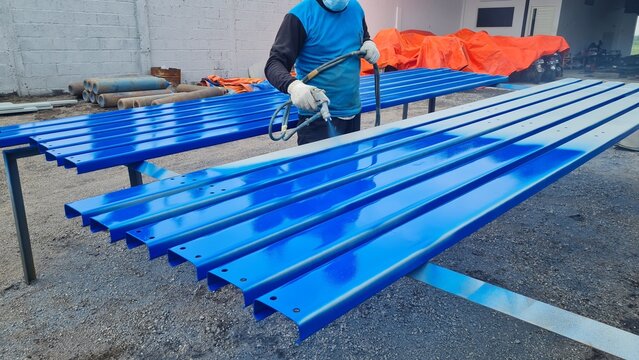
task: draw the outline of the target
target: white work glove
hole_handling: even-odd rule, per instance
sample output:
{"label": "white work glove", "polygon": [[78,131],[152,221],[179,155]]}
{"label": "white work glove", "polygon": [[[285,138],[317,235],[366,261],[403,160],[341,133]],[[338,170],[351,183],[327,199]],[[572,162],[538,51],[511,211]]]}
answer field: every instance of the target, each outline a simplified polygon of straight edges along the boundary
{"label": "white work glove", "polygon": [[380,57],[380,53],[375,43],[371,40],[366,40],[362,45],[359,51],[363,51],[366,53],[363,58],[371,64],[376,64]]}
{"label": "white work glove", "polygon": [[291,100],[293,104],[300,110],[306,111],[310,112],[318,110],[318,99],[315,98],[313,93],[316,92],[321,91],[316,87],[308,85],[299,80],[295,80],[294,82],[289,85],[287,91],[291,96]]}

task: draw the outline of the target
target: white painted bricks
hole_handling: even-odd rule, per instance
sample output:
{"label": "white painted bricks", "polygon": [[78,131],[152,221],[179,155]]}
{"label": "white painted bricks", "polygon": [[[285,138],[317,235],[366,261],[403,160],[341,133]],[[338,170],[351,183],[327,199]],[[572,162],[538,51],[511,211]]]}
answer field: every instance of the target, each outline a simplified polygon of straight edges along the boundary
{"label": "white painted bricks", "polygon": [[262,0],[194,0],[184,1],[162,0],[112,0],[108,1],[46,0],[2,0],[1,10],[9,15],[3,21],[0,31],[14,35],[0,38],[0,93],[18,92],[22,95],[37,95],[65,89],[70,82],[93,76],[107,76],[149,72],[148,63],[152,66],[181,67],[183,82],[192,82],[213,73],[223,76],[247,76],[248,67],[267,58],[269,49],[284,16],[297,0],[274,1]]}

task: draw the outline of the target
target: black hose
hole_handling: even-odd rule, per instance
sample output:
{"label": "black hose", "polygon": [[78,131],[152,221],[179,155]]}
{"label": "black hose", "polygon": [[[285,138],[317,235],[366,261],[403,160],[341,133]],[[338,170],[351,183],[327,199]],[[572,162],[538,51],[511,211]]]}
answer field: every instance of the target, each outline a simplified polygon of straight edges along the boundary
{"label": "black hose", "polygon": [[[295,129],[289,133],[287,132],[289,119],[292,105],[292,101],[288,100],[276,109],[271,118],[269,124],[268,133],[270,138],[274,141],[288,140],[298,131],[321,117],[319,113],[316,114],[302,123],[297,125]],[[315,77],[325,70],[337,65],[349,58],[355,56],[360,57],[366,54],[362,51],[356,51],[343,55],[320,66],[305,76],[301,81],[306,84]],[[376,113],[375,126],[381,125],[381,113],[380,76],[378,64],[373,64],[374,72],[375,93],[376,103]],[[273,126],[276,118],[283,109],[284,113],[282,120],[281,135],[277,137],[273,134]]]}

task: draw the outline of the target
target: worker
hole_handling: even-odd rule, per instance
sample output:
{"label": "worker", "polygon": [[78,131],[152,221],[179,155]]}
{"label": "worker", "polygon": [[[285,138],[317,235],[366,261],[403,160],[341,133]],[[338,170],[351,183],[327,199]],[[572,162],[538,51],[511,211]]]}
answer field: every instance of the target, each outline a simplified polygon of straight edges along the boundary
{"label": "worker", "polygon": [[[292,103],[297,107],[299,115],[299,124],[318,112],[318,99],[313,95],[316,90],[324,91],[330,102],[329,107],[332,117],[332,125],[322,120],[315,121],[298,132],[298,146],[327,138],[331,135],[340,135],[360,130],[361,120],[361,103],[359,93],[360,80],[359,76],[361,63],[359,57],[352,57],[340,64],[321,73],[306,84],[299,80],[321,65],[342,55],[355,51],[365,51],[364,59],[372,64],[379,60],[379,52],[368,32],[363,9],[356,0],[303,0],[284,17],[273,45],[265,69],[266,76],[270,83],[282,92],[290,94]],[[294,64],[297,78],[290,74]]]}

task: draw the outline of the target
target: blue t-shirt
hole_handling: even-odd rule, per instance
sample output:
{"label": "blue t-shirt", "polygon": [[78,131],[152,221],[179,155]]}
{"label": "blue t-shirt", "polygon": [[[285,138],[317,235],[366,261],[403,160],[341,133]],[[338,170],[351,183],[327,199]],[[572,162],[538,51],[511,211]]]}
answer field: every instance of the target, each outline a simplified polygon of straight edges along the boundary
{"label": "blue t-shirt", "polygon": [[[306,32],[307,37],[295,63],[297,78],[301,79],[313,70],[325,63],[340,56],[360,49],[364,39],[364,12],[357,0],[351,0],[346,8],[340,12],[331,12],[325,9],[315,0],[303,0],[289,12],[299,19]],[[361,104],[359,91],[360,81],[360,57],[352,57],[330,69],[326,70],[311,80],[309,84],[325,90],[330,102],[329,108],[332,115],[336,117],[350,117],[361,113]],[[304,115],[313,115],[309,113],[300,112]]]}

